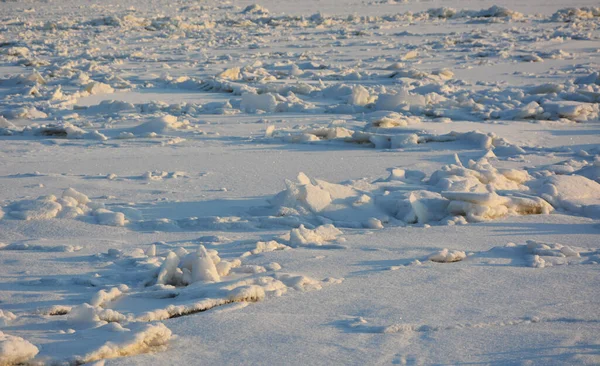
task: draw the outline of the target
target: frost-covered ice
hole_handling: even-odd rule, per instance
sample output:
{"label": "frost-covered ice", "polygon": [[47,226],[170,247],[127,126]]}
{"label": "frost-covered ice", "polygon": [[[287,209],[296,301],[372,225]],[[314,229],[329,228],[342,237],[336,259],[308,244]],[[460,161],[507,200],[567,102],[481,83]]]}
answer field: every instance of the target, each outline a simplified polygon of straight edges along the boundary
{"label": "frost-covered ice", "polygon": [[446,1],[344,0],[195,2],[191,1],[67,1],[0,1],[0,364],[374,364],[599,364],[598,287],[600,196],[600,9],[595,1]]}

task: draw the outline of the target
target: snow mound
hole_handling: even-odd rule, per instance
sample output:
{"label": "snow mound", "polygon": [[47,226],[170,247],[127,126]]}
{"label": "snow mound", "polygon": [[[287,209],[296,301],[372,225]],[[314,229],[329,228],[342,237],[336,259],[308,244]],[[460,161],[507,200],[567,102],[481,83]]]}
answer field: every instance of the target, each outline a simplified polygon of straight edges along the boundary
{"label": "snow mound", "polygon": [[250,251],[243,253],[241,257],[246,257],[257,254],[262,253],[270,252],[278,250],[285,250],[289,249],[289,247],[274,240],[266,242],[260,241],[256,243],[256,248]]}
{"label": "snow mound", "polygon": [[84,91],[88,93],[89,95],[102,94],[106,94],[113,93],[114,89],[109,85],[101,82],[97,82],[95,81],[90,83],[85,86]]}
{"label": "snow mound", "polygon": [[182,246],[164,253],[157,254],[155,245],[145,252],[140,250],[130,255],[123,255],[118,263],[122,275],[121,280],[131,280],[132,287],[122,285],[97,292],[88,303],[69,309],[68,320],[75,325],[88,327],[103,321],[124,322],[147,322],[167,319],[200,312],[232,303],[261,301],[270,296],[281,296],[291,289],[302,291],[320,290],[324,283],[338,283],[324,280],[320,281],[305,276],[280,273],[274,273],[282,268],[278,263],[270,262],[264,265],[245,264],[241,262],[254,255],[275,250],[289,249],[288,247],[273,241],[257,242],[255,250],[243,253],[240,257],[221,258],[217,251],[200,245],[196,251],[190,252]]}
{"label": "snow mound", "polygon": [[591,7],[573,8],[569,8],[561,9],[552,14],[551,19],[556,22],[572,22],[578,20],[592,19],[600,17],[600,7]]}
{"label": "snow mound", "polygon": [[6,245],[0,243],[0,250],[14,250],[50,252],[63,252],[65,253],[80,251],[83,247],[75,245],[43,245],[31,244],[24,242],[20,242],[18,243],[13,243]]}
{"label": "snow mound", "polygon": [[12,365],[23,364],[34,358],[39,352],[38,348],[23,338],[6,334],[0,331],[0,365]]}
{"label": "snow mound", "polygon": [[241,12],[244,14],[250,14],[267,15],[269,14],[269,10],[263,7],[258,4],[253,4],[248,6]]}
{"label": "snow mound", "polygon": [[278,103],[276,98],[272,93],[262,94],[257,94],[246,93],[242,94],[241,109],[249,113],[256,113],[257,111],[272,112],[276,110]]}
{"label": "snow mound", "polygon": [[179,130],[184,129],[190,129],[191,127],[188,121],[178,121],[178,117],[170,115],[166,115],[141,124],[137,126],[132,128],[128,131],[136,136],[143,136],[141,137],[150,136],[153,134],[162,134],[171,131]]}
{"label": "snow mound", "polygon": [[[532,240],[528,240],[525,245],[527,254],[526,258],[530,267],[539,268],[552,267],[550,266],[573,264],[597,264],[600,257],[600,251],[580,248],[556,243],[548,243]],[[509,243],[509,246],[515,247],[515,244]]]}
{"label": "snow mound", "polygon": [[69,123],[66,123],[62,125],[45,125],[38,127],[26,129],[22,132],[26,134],[31,134],[35,136],[54,137],[63,137],[69,139],[80,139],[104,141],[109,138],[97,131],[87,131],[80,128]]}
{"label": "snow mound", "polygon": [[58,198],[54,195],[44,196],[38,198],[34,200],[24,200],[13,203],[7,207],[8,214],[13,217],[24,220],[30,220],[49,219],[58,217],[65,218],[73,218],[84,214],[90,210],[86,204],[90,201],[88,198],[71,188],[63,192],[62,198]]}
{"label": "snow mound", "polygon": [[4,327],[17,318],[17,316],[13,313],[9,311],[0,309],[0,327]]}
{"label": "snow mound", "polygon": [[464,17],[473,18],[505,18],[513,20],[517,20],[523,18],[524,14],[499,6],[495,5],[489,8],[476,11],[474,10],[462,10],[458,11],[452,8],[433,8],[426,11],[429,16],[433,18],[466,18]]}
{"label": "snow mound", "polygon": [[556,243],[550,243],[533,240],[527,240],[525,245],[518,245],[511,242],[502,247],[495,247],[488,251],[483,253],[477,253],[473,255],[474,261],[479,257],[486,258],[486,263],[509,265],[519,264],[520,263],[524,266],[536,268],[543,268],[560,265],[598,264],[600,261],[600,250],[587,248],[588,249]]}
{"label": "snow mound", "polygon": [[306,228],[302,225],[298,228],[291,230],[289,240],[291,244],[296,246],[307,245],[315,245],[319,246],[329,242],[337,240],[338,236],[342,235],[343,233],[333,225],[329,224],[327,225],[323,225],[311,230]]}
{"label": "snow mound", "polygon": [[545,111],[555,118],[564,118],[578,122],[583,122],[591,120],[597,120],[600,115],[600,106],[596,103],[588,103],[572,101],[549,101],[542,104]]}
{"label": "snow mound", "polygon": [[239,67],[235,67],[226,70],[216,76],[219,78],[230,80],[238,80],[242,77],[240,73],[240,69]]}
{"label": "snow mound", "polygon": [[380,112],[375,112],[368,115],[368,119],[371,127],[376,128],[385,128],[404,127],[421,123],[421,119],[419,117],[411,116],[405,116],[399,113],[382,111]]}
{"label": "snow mound", "polygon": [[539,214],[549,214],[553,209],[546,201],[539,197],[515,196],[510,197],[506,196],[500,196],[495,193],[450,192],[442,192],[442,196],[451,201],[448,205],[448,211],[455,215],[462,215],[466,216],[468,220],[473,222],[490,220],[507,216]]}
{"label": "snow mound", "polygon": [[[119,212],[115,212],[105,209],[102,204],[93,203],[85,194],[79,192],[72,188],[67,188],[62,194],[61,199],[53,195],[43,196],[36,199],[28,199],[15,202],[4,208],[4,209],[10,217],[23,220],[41,220],[57,218],[66,219],[74,219],[86,215],[90,215],[95,217],[97,223],[101,225],[118,226],[124,226],[127,222],[123,213]],[[23,247],[20,249],[28,249],[28,247]]]}
{"label": "snow mound", "polygon": [[[68,361],[75,364],[83,364],[105,359],[129,356],[146,353],[157,352],[165,350],[172,336],[172,332],[163,323],[151,324],[134,324],[127,325],[129,328],[124,327],[117,323],[110,323],[100,327],[87,330],[81,332],[92,346],[86,353],[69,357]],[[104,341],[107,337],[111,341]]]}
{"label": "snow mound", "polygon": [[592,180],[580,175],[556,175],[541,180],[540,195],[557,209],[561,209],[585,216],[596,218],[600,218],[600,184]]}

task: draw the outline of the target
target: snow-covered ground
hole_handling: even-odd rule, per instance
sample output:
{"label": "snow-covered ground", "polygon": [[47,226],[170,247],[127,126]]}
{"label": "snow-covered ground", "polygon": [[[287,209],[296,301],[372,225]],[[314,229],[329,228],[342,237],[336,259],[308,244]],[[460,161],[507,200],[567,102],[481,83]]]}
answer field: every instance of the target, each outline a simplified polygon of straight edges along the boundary
{"label": "snow-covered ground", "polygon": [[600,9],[596,1],[387,0],[233,1],[143,0],[119,1],[0,1],[0,365],[27,364],[165,365],[176,364],[362,365],[367,364],[486,364],[503,365],[600,364]]}

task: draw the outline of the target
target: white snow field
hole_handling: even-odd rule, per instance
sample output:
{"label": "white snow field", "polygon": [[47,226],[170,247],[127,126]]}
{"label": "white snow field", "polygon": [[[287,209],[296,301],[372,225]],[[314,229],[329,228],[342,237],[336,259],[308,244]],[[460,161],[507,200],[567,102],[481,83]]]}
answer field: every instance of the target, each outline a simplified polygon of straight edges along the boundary
{"label": "white snow field", "polygon": [[302,1],[114,0],[0,0],[0,365],[596,365],[600,364],[600,6],[595,0],[306,0]]}

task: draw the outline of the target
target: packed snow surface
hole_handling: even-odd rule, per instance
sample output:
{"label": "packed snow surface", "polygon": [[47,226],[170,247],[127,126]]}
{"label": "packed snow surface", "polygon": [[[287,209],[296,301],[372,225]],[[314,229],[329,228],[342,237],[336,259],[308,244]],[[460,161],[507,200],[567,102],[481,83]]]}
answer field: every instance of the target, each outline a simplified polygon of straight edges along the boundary
{"label": "packed snow surface", "polygon": [[595,1],[388,0],[226,1],[30,1],[0,1],[0,365],[104,365],[235,364],[338,365],[393,364],[600,365],[600,107],[600,8]]}

